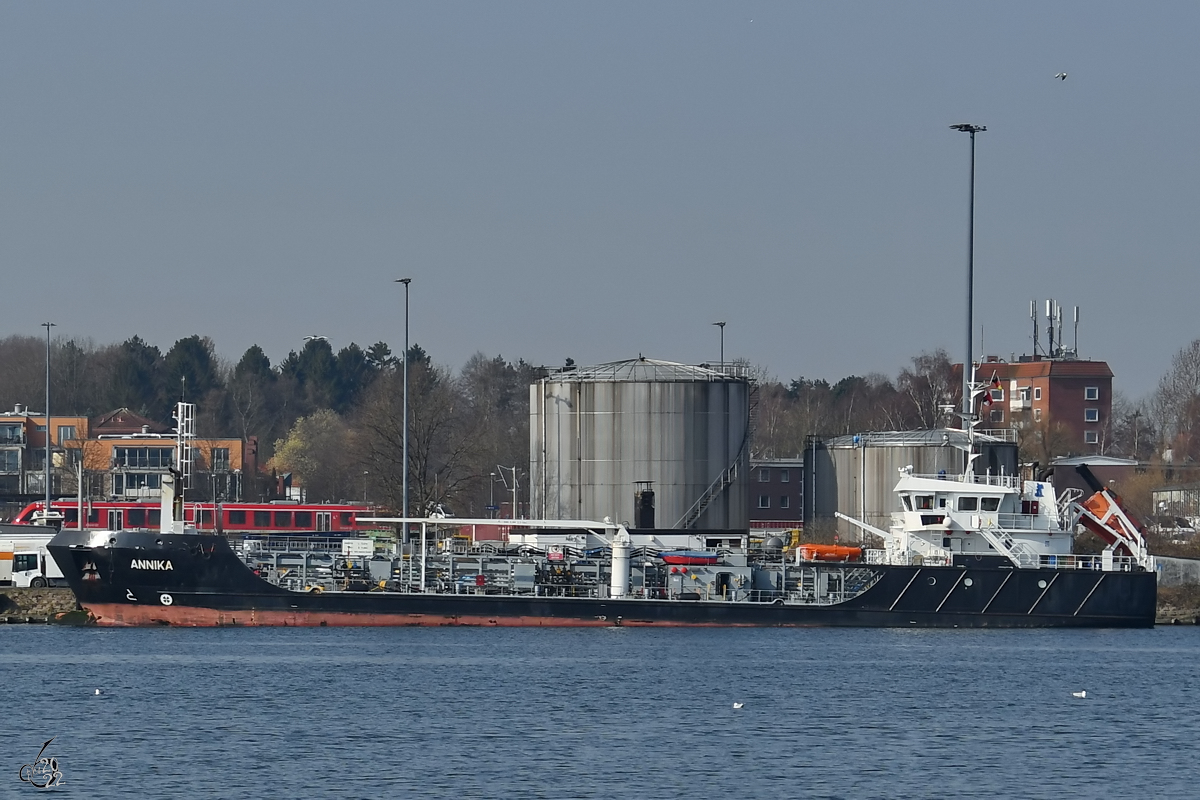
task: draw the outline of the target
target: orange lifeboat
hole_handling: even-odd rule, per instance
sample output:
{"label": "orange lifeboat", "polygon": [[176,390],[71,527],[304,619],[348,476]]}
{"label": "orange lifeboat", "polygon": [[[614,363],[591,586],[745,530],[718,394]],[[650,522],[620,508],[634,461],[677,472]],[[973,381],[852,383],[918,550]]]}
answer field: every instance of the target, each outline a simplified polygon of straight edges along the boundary
{"label": "orange lifeboat", "polygon": [[862,557],[862,547],[814,544],[803,544],[799,549],[801,559],[807,561],[859,561]]}

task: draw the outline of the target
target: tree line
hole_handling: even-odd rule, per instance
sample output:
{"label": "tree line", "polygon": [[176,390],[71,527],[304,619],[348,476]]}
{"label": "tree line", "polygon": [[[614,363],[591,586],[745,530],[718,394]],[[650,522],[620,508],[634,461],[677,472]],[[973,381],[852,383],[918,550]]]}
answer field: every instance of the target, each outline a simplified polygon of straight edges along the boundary
{"label": "tree line", "polygon": [[[91,416],[122,407],[166,424],[180,396],[197,405],[197,435],[203,438],[258,436],[261,459],[277,472],[294,472],[313,500],[367,499],[399,509],[403,479],[402,361],[384,341],[364,348],[352,342],[336,352],[325,338],[315,337],[274,365],[259,345],[250,346],[235,363],[220,359],[210,338],[195,335],[178,340],[165,352],[135,336],[119,344],[98,345],[90,340],[57,339],[50,346],[52,413]],[[545,368],[477,353],[457,372],[437,364],[418,344],[409,350],[409,510],[426,511],[440,503],[460,516],[484,516],[493,496],[509,496],[511,485],[497,486],[500,474],[515,466],[525,499],[529,451],[529,386],[548,373]],[[753,458],[793,457],[804,453],[807,436],[927,428],[956,423],[962,390],[945,350],[916,355],[894,378],[881,374],[851,375],[836,382],[800,377],[785,383],[752,366],[758,394]],[[1167,374],[1146,398],[1135,403],[1117,395],[1099,450],[1182,467],[1200,460],[1200,338],[1177,353]],[[36,410],[44,403],[45,341],[33,335],[0,338],[0,409],[23,403]],[[1065,434],[1048,423],[1029,425],[1018,433],[1022,460],[1046,463],[1065,452]]]}

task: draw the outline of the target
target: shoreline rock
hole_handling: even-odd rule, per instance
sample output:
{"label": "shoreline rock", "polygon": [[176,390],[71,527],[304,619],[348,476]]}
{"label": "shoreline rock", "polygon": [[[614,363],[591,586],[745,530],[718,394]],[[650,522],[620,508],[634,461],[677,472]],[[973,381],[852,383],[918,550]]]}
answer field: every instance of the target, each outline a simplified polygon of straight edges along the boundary
{"label": "shoreline rock", "polygon": [[69,588],[29,588],[1,587],[0,592],[0,622],[11,624],[47,623],[68,621],[72,614],[80,611],[74,596]]}

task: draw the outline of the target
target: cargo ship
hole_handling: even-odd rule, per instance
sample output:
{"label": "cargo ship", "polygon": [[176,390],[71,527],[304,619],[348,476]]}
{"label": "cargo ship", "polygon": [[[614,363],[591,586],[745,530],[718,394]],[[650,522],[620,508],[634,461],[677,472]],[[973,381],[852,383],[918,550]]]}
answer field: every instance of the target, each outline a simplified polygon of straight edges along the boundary
{"label": "cargo ship", "polygon": [[[273,551],[260,545],[236,549],[226,537],[186,529],[174,500],[174,477],[164,477],[160,530],[62,531],[48,545],[90,621],[104,626],[777,626],[844,626],[950,628],[1146,627],[1154,625],[1157,576],[1137,523],[1124,511],[1117,496],[1093,480],[1093,495],[1056,498],[1051,483],[1006,476],[971,474],[969,458],[961,476],[923,476],[902,470],[895,488],[899,509],[887,531],[844,516],[883,547],[786,549],[779,540],[752,547],[747,534],[632,529],[610,521],[519,521],[507,544],[478,544],[454,536],[461,526],[496,521],[435,518],[375,518],[362,521],[420,531],[410,544],[388,552],[388,544],[362,538],[343,539],[335,551]],[[1082,555],[1071,552],[1077,523],[1097,534],[1107,545],[1101,554]]]}

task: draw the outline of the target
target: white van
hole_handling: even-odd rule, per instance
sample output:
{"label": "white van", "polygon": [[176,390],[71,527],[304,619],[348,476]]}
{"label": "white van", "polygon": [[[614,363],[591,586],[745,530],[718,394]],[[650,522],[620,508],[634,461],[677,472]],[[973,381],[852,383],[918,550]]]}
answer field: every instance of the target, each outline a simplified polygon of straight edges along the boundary
{"label": "white van", "polygon": [[0,585],[9,585],[19,587],[31,587],[66,586],[64,575],[46,547],[51,535],[21,537],[17,539],[0,539]]}

